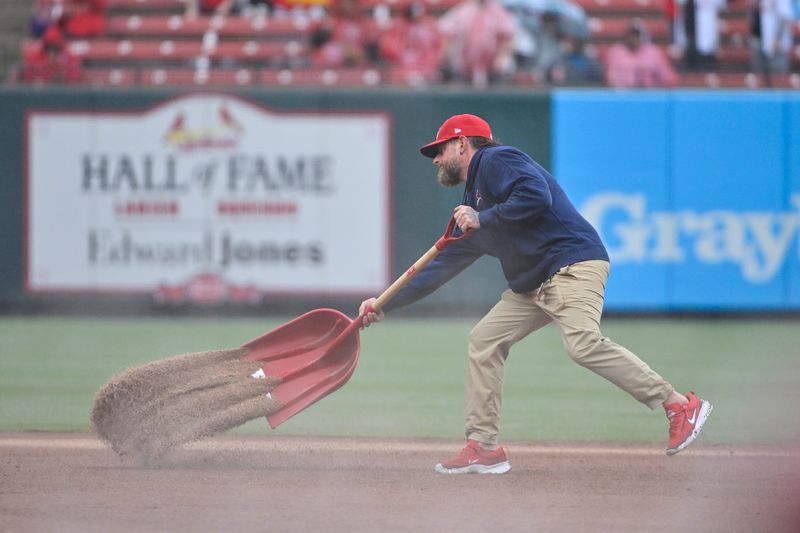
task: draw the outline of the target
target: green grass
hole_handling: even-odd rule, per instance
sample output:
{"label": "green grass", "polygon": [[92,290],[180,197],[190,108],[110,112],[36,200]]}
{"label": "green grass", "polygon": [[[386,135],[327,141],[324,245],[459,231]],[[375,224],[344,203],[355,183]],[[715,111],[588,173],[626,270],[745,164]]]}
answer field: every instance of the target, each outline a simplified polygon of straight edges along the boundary
{"label": "green grass", "polygon": [[[0,317],[0,430],[90,430],[89,415],[94,393],[113,375],[138,364],[181,353],[238,346],[286,320],[141,318],[28,318]],[[606,320],[603,333],[632,350],[680,390],[693,389],[715,403],[715,412],[702,437],[705,442],[729,444],[783,443],[800,441],[800,328],[792,321],[698,320],[614,320]],[[264,420],[250,422],[236,431],[287,435],[444,437],[459,438],[463,433],[462,408],[466,337],[474,320],[390,320],[361,332],[361,355],[356,372],[345,386],[272,432]],[[573,363],[564,353],[556,327],[551,325],[525,339],[514,348],[507,364],[502,426],[503,439],[661,442],[667,433],[662,411],[650,411],[611,384]]]}

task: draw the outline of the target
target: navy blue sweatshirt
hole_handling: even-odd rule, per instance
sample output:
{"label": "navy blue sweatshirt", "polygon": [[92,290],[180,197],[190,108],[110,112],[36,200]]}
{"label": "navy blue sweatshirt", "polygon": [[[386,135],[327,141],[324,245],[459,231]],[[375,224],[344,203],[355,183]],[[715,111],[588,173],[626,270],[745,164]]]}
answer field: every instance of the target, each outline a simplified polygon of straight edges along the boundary
{"label": "navy blue sweatshirt", "polygon": [[384,307],[386,311],[413,303],[434,291],[485,254],[498,258],[509,286],[516,293],[532,292],[564,266],[587,260],[608,260],[608,254],[595,229],[579,214],[555,179],[528,155],[513,147],[498,146],[479,149],[470,161],[464,199],[464,203],[478,211],[481,227],[466,239],[452,243],[424,268]]}

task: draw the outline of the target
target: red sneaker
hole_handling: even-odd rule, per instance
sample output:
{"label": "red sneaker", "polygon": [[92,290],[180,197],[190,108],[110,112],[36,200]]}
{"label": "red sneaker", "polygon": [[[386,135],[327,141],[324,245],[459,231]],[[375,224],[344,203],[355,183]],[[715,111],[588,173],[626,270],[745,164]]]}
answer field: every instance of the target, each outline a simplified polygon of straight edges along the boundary
{"label": "red sneaker", "polygon": [[686,394],[689,402],[685,404],[674,403],[664,406],[669,422],[669,438],[666,455],[674,455],[688,446],[696,439],[713,408],[710,402],[698,398],[692,391]]}
{"label": "red sneaker", "polygon": [[436,465],[435,470],[440,473],[447,474],[464,474],[468,473],[489,474],[502,474],[510,471],[511,467],[509,463],[504,449],[499,447],[497,450],[488,450],[484,448],[476,441],[472,440],[468,440],[466,446],[457,454],[453,457]]}

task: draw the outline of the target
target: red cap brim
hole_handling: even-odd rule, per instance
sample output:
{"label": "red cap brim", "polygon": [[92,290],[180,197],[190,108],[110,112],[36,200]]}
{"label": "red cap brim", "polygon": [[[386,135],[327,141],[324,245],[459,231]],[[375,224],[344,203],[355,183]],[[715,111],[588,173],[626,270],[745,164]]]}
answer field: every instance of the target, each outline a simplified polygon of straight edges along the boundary
{"label": "red cap brim", "polygon": [[438,140],[425,145],[420,148],[421,154],[429,158],[435,158],[438,152],[438,146],[452,139],[441,139],[443,140]]}

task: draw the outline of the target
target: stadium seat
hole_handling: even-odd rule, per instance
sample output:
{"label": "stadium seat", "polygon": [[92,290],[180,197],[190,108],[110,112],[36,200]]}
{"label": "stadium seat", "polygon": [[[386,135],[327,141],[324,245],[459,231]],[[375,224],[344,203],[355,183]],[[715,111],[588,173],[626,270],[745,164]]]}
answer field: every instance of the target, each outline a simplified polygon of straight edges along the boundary
{"label": "stadium seat", "polygon": [[73,41],[69,43],[70,51],[87,61],[127,61],[131,62],[153,60],[188,60],[196,58],[202,55],[204,51],[201,41],[153,40],[93,40],[89,41]]}
{"label": "stadium seat", "polygon": [[[126,65],[130,66],[140,62],[184,62],[206,57],[211,59],[228,60],[240,62],[259,62],[299,58],[307,52],[307,45],[298,41],[279,42],[257,41],[232,41],[220,42],[212,47],[205,47],[202,41],[168,40],[93,40],[70,42],[68,46],[71,52],[90,65],[94,62],[113,63],[119,66]],[[26,41],[23,45],[23,54],[27,54],[40,45],[35,41]]]}
{"label": "stadium seat", "polygon": [[191,21],[179,15],[164,16],[160,15],[141,16],[137,15],[111,17],[108,24],[108,34],[124,38],[153,37],[201,37],[209,31],[213,31],[221,38],[232,38],[241,37],[248,38],[295,37],[305,34],[311,26],[307,19],[272,19],[265,17],[246,18],[242,17],[199,17]]}
{"label": "stadium seat", "polygon": [[376,69],[343,69],[339,70],[325,69],[267,69],[259,71],[252,69],[214,69],[206,71],[188,68],[152,68],[141,71],[141,84],[149,86],[184,85],[199,86],[315,86],[340,87],[368,87],[381,85],[384,81],[384,75]]}
{"label": "stadium seat", "polygon": [[87,83],[91,85],[128,87],[137,84],[138,80],[136,69],[129,68],[127,69],[84,69],[84,77]]}
{"label": "stadium seat", "polygon": [[[684,87],[715,88],[745,88],[754,89],[768,86],[765,76],[752,73],[721,72],[723,73],[711,72],[700,72],[696,73],[687,73],[683,74],[681,84]],[[800,74],[775,74],[771,76],[771,87],[777,88],[800,89]]]}
{"label": "stadium seat", "polygon": [[[741,70],[750,65],[750,49],[746,46],[741,46],[725,45],[720,48],[719,55],[719,60],[720,70],[724,70],[722,66],[730,70],[734,69]],[[598,43],[587,46],[587,53],[601,60],[604,58],[611,44],[609,43]]]}
{"label": "stadium seat", "polygon": [[720,21],[720,32],[722,36],[740,35],[745,38],[749,35],[748,21],[744,18],[722,18]]}
{"label": "stadium seat", "polygon": [[588,13],[616,12],[620,13],[640,15],[644,13],[658,14],[663,12],[663,7],[662,0],[575,0],[575,2],[583,8]]}
{"label": "stadium seat", "polygon": [[270,42],[249,40],[243,42],[233,41],[219,42],[210,54],[211,58],[223,58],[238,61],[262,61],[274,59],[293,58],[297,58],[306,52],[307,48],[305,44],[298,41],[278,42]]}
{"label": "stadium seat", "polygon": [[331,87],[378,86],[383,83],[382,73],[376,69],[312,69],[278,70],[262,70],[261,75],[261,85],[294,86],[326,86]]}
{"label": "stadium seat", "polygon": [[257,77],[250,69],[238,69],[234,70],[220,69],[205,70],[169,68],[144,69],[141,74],[141,84],[147,86],[178,85],[209,86],[245,86],[252,85],[257,82]]}
{"label": "stadium seat", "polygon": [[[631,20],[627,18],[590,17],[588,23],[593,39],[602,39],[616,41],[622,39],[631,25]],[[653,40],[664,40],[668,38],[670,33],[667,20],[663,18],[648,18],[641,21]]]}
{"label": "stadium seat", "polygon": [[[458,4],[464,0],[423,0],[423,2],[426,6],[429,13],[437,15],[442,13]],[[381,5],[384,5],[396,11],[402,8],[410,2],[407,0],[360,0],[360,5],[369,10]]]}
{"label": "stadium seat", "polygon": [[107,9],[112,10],[118,9],[135,10],[160,9],[169,9],[179,11],[183,11],[186,5],[180,0],[107,0]]}

